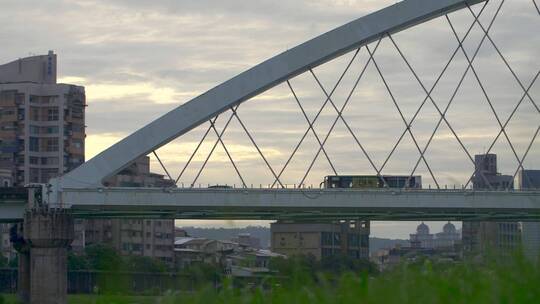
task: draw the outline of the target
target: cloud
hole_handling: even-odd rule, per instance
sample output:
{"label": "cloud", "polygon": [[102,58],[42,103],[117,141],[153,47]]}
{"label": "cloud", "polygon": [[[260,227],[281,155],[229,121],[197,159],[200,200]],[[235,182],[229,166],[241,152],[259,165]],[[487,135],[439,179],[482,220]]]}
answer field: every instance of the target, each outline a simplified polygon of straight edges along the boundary
{"label": "cloud", "polygon": [[[86,112],[87,135],[86,146],[88,159],[158,117],[258,63],[331,29],[395,2],[388,0],[247,1],[173,0],[142,1],[138,0],[57,0],[27,1],[5,0],[0,15],[0,41],[4,41],[0,62],[7,62],[32,53],[39,54],[53,48],[59,55],[59,81],[86,86],[88,108]],[[324,145],[339,174],[367,174],[375,172],[348,128],[352,131],[377,167],[382,165],[405,128],[400,113],[409,121],[427,96],[389,39],[384,39],[374,57],[398,106],[399,112],[372,62],[352,94],[352,88],[369,57],[363,48],[332,96],[332,101],[339,110],[349,97],[343,116],[349,127],[338,120]],[[489,100],[470,71],[457,92],[456,88],[468,63],[460,49],[430,95],[442,112],[452,100],[445,116],[471,154],[485,152],[500,129],[493,109],[503,123],[510,115],[524,92],[490,42],[485,40],[473,65]],[[282,177],[286,183],[299,183],[314,158],[319,146],[288,87],[282,84],[241,105],[238,113],[273,168],[279,172],[307,130],[307,135]],[[500,15],[493,25],[491,37],[525,87],[540,69],[538,54],[540,38],[534,31],[540,26],[540,21],[531,1],[506,1]],[[458,44],[443,17],[392,35],[426,89],[430,90]],[[435,135],[425,155],[442,184],[459,184],[467,181],[472,169],[470,160],[444,122]],[[274,178],[238,122],[234,118],[223,138],[247,183],[264,184],[273,182]],[[322,142],[326,138],[338,114],[330,103],[318,113],[327,98],[308,73],[291,79],[291,83],[309,120],[319,115],[313,127]],[[506,128],[519,156],[523,155],[540,120],[540,115],[527,97]],[[176,176],[208,127],[207,123],[158,150]],[[407,133],[383,170],[389,174],[409,174],[418,159],[419,151]],[[201,183],[240,183],[224,151],[219,146],[200,178]],[[421,148],[427,143],[440,117],[436,108],[427,99],[412,125],[412,130]],[[328,92],[332,89],[353,54],[349,54],[313,69]],[[492,149],[499,155],[499,171],[512,174],[518,164],[505,138],[501,137]],[[211,133],[182,182],[190,183],[196,175],[216,137]],[[315,162],[306,182],[315,184],[332,171],[322,153]],[[467,9],[449,15],[461,38],[474,20]],[[464,45],[470,57],[482,39],[481,30],[475,25]],[[524,165],[540,169],[540,144],[536,140]],[[481,20],[486,27],[500,1],[490,1]],[[434,184],[422,162],[417,171],[423,176],[425,184]],[[537,81],[529,93],[538,105],[540,97],[540,85]],[[222,113],[216,125],[220,131],[231,113]],[[154,160],[152,170],[163,171]]]}

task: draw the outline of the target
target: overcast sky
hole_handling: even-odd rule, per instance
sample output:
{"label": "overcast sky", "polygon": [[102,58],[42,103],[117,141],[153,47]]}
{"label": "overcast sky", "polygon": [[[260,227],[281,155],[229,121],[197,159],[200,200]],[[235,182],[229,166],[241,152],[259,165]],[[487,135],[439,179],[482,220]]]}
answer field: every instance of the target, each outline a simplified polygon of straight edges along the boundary
{"label": "overcast sky", "polygon": [[[58,54],[59,81],[86,86],[87,97],[87,159],[91,157],[127,135],[170,110],[260,62],[318,35],[395,2],[367,0],[215,1],[205,0],[189,1],[80,0],[72,1],[48,0],[33,1],[0,0],[3,8],[0,12],[0,62],[7,62],[33,54],[45,54],[50,48]],[[404,125],[375,67],[371,62],[344,112],[345,119],[377,167],[381,166],[404,129]],[[306,130],[307,124],[287,87],[280,85],[240,107],[239,114],[274,169],[279,171]],[[540,17],[531,0],[507,0],[493,25],[491,37],[524,86],[528,86],[540,69]],[[429,90],[458,44],[445,18],[440,18],[394,35],[395,41]],[[473,74],[469,71],[446,116],[471,155],[485,152],[500,130],[495,117]],[[474,66],[500,120],[504,123],[524,93],[489,41],[485,41],[477,56]],[[389,40],[384,38],[376,52],[375,58],[406,120],[410,119],[426,96]],[[451,187],[465,183],[475,169],[444,122],[427,150],[426,158],[438,182]],[[223,139],[248,184],[267,184],[273,182],[271,174],[236,120],[233,120]],[[325,146],[338,174],[373,174],[373,169],[341,120],[336,125]],[[519,157],[523,156],[540,122],[540,115],[529,99],[525,99],[506,129]],[[204,125],[157,151],[175,178],[209,125]],[[197,182],[204,184],[240,184],[223,148],[218,147]],[[311,120],[325,99],[323,93],[309,73],[292,79],[291,83]],[[383,170],[387,174],[410,174],[418,159],[418,150],[407,133]],[[292,184],[299,183],[319,147],[311,132],[283,175],[283,183]],[[443,110],[466,67],[466,58],[460,51],[433,93],[433,100]],[[440,117],[429,100],[413,123],[412,131],[420,147],[424,147]],[[362,49],[333,97],[337,107],[341,107],[368,58],[366,50]],[[329,92],[352,55],[348,54],[314,70]],[[491,151],[498,153],[500,173],[514,174],[518,162],[502,135]],[[405,237],[417,223],[374,223],[374,235]],[[216,138],[212,133],[180,181],[190,185]],[[321,153],[305,183],[317,185],[333,171]],[[336,111],[328,105],[314,126],[322,141],[336,117]],[[462,10],[449,16],[461,38],[473,20],[470,11]],[[535,140],[524,163],[527,168],[540,168],[540,140]],[[468,57],[472,56],[482,37],[480,28],[476,25],[464,45]],[[486,28],[493,17],[500,1],[492,0],[479,19]],[[415,173],[422,176],[425,188],[435,183],[422,162]],[[540,84],[536,83],[528,94],[540,105]],[[220,131],[228,115],[224,113],[216,124]],[[162,172],[157,163],[153,161],[153,171]],[[477,14],[481,4],[473,8]]]}

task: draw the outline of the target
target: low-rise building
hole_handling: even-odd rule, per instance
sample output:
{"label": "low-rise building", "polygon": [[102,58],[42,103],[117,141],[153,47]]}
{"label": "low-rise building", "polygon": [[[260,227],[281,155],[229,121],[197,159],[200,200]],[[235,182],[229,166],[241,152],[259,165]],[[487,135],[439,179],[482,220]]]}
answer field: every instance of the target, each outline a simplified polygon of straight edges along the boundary
{"label": "low-rise building", "polygon": [[232,242],[234,242],[244,246],[260,249],[261,247],[261,242],[259,238],[254,237],[249,233],[242,233],[237,235],[237,237],[232,239]]}
{"label": "low-rise building", "polygon": [[264,250],[237,243],[230,241],[222,241],[203,238],[185,237],[178,237],[175,241],[175,264],[177,269],[182,269],[199,263],[210,264],[223,269],[224,273],[237,277],[251,277],[271,274],[269,267],[271,258],[285,256],[268,250]]}
{"label": "low-rise building", "polygon": [[318,260],[327,257],[335,255],[347,255],[353,258],[361,259],[365,259],[369,258],[369,237],[370,227],[368,221],[341,221],[329,223],[313,223],[290,222],[279,221],[271,224],[271,251],[288,256],[299,255],[311,255]]}

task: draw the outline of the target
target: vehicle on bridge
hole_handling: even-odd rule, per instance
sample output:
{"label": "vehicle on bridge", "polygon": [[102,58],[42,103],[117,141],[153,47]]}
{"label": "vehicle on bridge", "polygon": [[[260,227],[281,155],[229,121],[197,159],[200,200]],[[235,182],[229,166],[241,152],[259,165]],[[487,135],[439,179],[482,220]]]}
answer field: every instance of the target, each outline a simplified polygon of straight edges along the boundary
{"label": "vehicle on bridge", "polygon": [[395,175],[349,175],[347,176],[343,175],[326,176],[323,183],[325,188],[356,188],[361,189],[384,188],[402,188],[421,189],[422,185],[421,176]]}

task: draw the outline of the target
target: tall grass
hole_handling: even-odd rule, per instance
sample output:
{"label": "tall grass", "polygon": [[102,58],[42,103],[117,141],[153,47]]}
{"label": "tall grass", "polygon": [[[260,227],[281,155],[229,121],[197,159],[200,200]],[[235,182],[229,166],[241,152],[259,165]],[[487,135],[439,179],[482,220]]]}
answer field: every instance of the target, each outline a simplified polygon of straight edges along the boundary
{"label": "tall grass", "polygon": [[521,256],[517,255],[512,257],[500,258],[488,258],[480,262],[472,262],[435,264],[428,260],[413,264],[404,264],[393,270],[374,276],[363,273],[346,273],[337,278],[320,273],[315,279],[302,273],[295,274],[289,280],[272,282],[270,289],[261,287],[238,289],[230,288],[230,281],[220,290],[207,288],[190,295],[172,294],[161,299],[159,303],[169,304],[184,303],[199,303],[203,304],[218,303],[360,303],[524,303],[540,303],[540,268],[529,262]]}
{"label": "tall grass", "polygon": [[486,258],[480,261],[469,261],[457,263],[436,263],[429,260],[420,261],[412,264],[403,264],[390,271],[377,274],[365,272],[347,272],[340,275],[333,273],[319,273],[315,275],[304,267],[298,267],[286,277],[267,279],[257,286],[245,285],[241,287],[233,280],[225,280],[219,289],[210,284],[191,293],[171,291],[160,297],[85,296],[70,296],[70,303],[99,304],[157,303],[161,304],[198,303],[203,304],[252,303],[256,304],[275,303],[391,303],[540,303],[540,269],[538,265],[531,263],[520,255],[510,257],[496,257]]}

